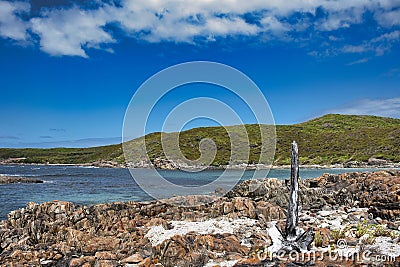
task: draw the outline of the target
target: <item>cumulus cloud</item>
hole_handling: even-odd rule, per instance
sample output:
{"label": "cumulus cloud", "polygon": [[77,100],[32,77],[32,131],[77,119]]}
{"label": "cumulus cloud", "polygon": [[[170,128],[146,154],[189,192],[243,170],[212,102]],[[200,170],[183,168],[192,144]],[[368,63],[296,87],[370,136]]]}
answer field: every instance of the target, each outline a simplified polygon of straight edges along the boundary
{"label": "cumulus cloud", "polygon": [[388,99],[364,99],[350,103],[347,105],[336,109],[330,110],[326,113],[344,114],[359,115],[374,115],[378,116],[387,117],[400,118],[400,98],[392,98]]}
{"label": "cumulus cloud", "polygon": [[29,12],[30,7],[28,3],[22,2],[16,2],[0,1],[0,36],[4,38],[8,38],[13,39],[19,41],[26,40],[27,36],[28,23],[22,20],[18,15],[25,12]]}
{"label": "cumulus cloud", "polygon": [[290,31],[291,28],[289,24],[288,23],[284,23],[280,21],[275,17],[272,15],[266,15],[266,16],[262,18],[260,22],[263,28],[268,30],[273,33],[276,34],[280,35],[286,32]]}
{"label": "cumulus cloud", "polygon": [[396,9],[398,10],[394,10],[386,12],[380,12],[376,13],[375,17],[380,24],[386,26],[386,27],[390,27],[398,25],[400,25],[400,9]]}
{"label": "cumulus cloud", "polygon": [[[325,17],[316,23],[317,28],[324,31],[332,31],[337,30],[343,28],[348,28],[352,25],[362,23],[363,20],[362,17],[365,11],[364,9],[357,6],[351,6],[348,8],[343,9],[336,6],[333,11],[327,13]],[[371,6],[366,5],[365,8],[370,7]],[[350,2],[351,5],[351,1]]]}
{"label": "cumulus cloud", "polygon": [[112,36],[104,30],[107,20],[107,14],[101,9],[94,11],[86,11],[75,8],[66,10],[61,10],[47,11],[42,18],[34,18],[31,20],[33,33],[34,32],[40,36],[40,45],[42,50],[52,55],[63,55],[87,57],[87,55],[84,48],[99,48],[102,43],[111,43],[115,42]]}
{"label": "cumulus cloud", "polygon": [[[27,34],[27,29],[38,36],[41,49],[50,55],[59,56],[63,55],[88,57],[87,52],[89,48],[101,49],[113,51],[107,46],[117,41],[109,25],[118,26],[126,36],[152,42],[160,42],[164,41],[193,43],[214,41],[218,38],[248,36],[257,38],[262,36],[261,40],[269,40],[274,38],[280,40],[294,40],[302,33],[307,36],[307,31],[328,32],[349,28],[354,25],[363,23],[366,12],[373,13],[376,21],[382,27],[394,32],[393,27],[397,27],[400,23],[398,14],[400,5],[398,1],[392,0],[372,0],[368,1],[358,0],[297,0],[287,1],[273,0],[269,1],[261,0],[189,0],[185,1],[177,0],[121,0],[117,5],[99,2],[96,7],[87,8],[74,6],[70,7],[43,9],[38,15],[31,17],[28,22],[21,19],[20,12],[29,12],[29,5],[22,2],[0,1],[0,33],[2,37],[18,40],[25,40],[31,38]],[[373,46],[376,53],[382,53],[391,48],[388,39],[384,40],[368,40],[358,45],[352,44],[342,49],[344,53],[359,53],[371,51]],[[384,46],[380,48],[378,42],[383,42]],[[333,41],[327,37],[326,42]]]}

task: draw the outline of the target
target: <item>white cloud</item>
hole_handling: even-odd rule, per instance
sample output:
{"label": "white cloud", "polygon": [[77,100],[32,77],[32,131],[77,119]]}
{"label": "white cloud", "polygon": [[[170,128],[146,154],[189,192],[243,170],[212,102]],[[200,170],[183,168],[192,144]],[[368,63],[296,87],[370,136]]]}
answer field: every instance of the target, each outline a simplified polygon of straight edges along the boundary
{"label": "white cloud", "polygon": [[368,7],[367,3],[363,8],[355,6],[351,6],[345,9],[338,7],[334,8],[336,10],[329,13],[326,19],[322,19],[322,21],[317,23],[317,28],[324,31],[333,31],[342,28],[348,28],[352,25],[362,23],[362,17],[366,9],[363,9]]}
{"label": "white cloud", "polygon": [[193,42],[195,37],[202,37],[206,39],[210,37],[225,37],[231,35],[256,35],[262,30],[257,25],[248,23],[241,17],[242,13],[233,13],[231,8],[223,3],[219,4],[214,1],[190,1],[186,2],[178,1],[124,1],[124,8],[107,7],[108,13],[112,15],[111,19],[120,24],[126,30],[132,34],[151,42],[157,42],[165,40],[179,42]]}
{"label": "white cloud", "polygon": [[284,33],[290,30],[290,25],[286,24],[288,23],[283,23],[280,21],[275,17],[270,15],[266,15],[266,16],[262,18],[260,22],[265,30],[270,31],[275,34],[277,34],[279,35]]}
{"label": "white cloud", "polygon": [[388,51],[390,51],[394,44],[397,44],[400,40],[400,31],[396,30],[388,33],[383,34],[371,40],[365,41],[362,44],[358,45],[347,45],[342,48],[342,52],[347,53],[358,53],[373,52],[378,56],[380,56],[384,54]]}
{"label": "white cloud", "polygon": [[[0,1],[0,36],[20,40],[28,39],[26,32],[27,28],[39,36],[41,49],[49,54],[58,56],[67,55],[87,57],[87,48],[98,48],[113,51],[103,45],[116,42],[114,35],[106,30],[109,24],[118,25],[128,36],[152,42],[168,41],[193,43],[197,40],[210,41],[229,36],[252,36],[257,37],[264,36],[259,40],[268,40],[274,38],[281,40],[293,40],[291,34],[305,32],[309,30],[326,32],[350,27],[355,24],[362,23],[365,12],[373,12],[378,23],[383,27],[391,27],[399,24],[398,9],[393,9],[400,6],[398,0],[293,0],[289,1],[273,0],[184,0],[122,0],[118,6],[107,4],[100,4],[97,8],[85,10],[77,7],[47,9],[37,16],[31,18],[29,24],[18,17],[18,12],[29,11],[29,5],[21,2]],[[347,53],[358,53],[371,51],[371,46],[367,41],[358,46],[354,45],[343,49]],[[390,46],[386,44],[384,46],[374,45],[377,54],[385,52]],[[321,17],[317,16],[317,10],[322,10],[325,15]],[[244,18],[250,14],[255,14],[254,18],[249,20]],[[298,19],[291,20],[293,15]]]}
{"label": "white cloud", "polygon": [[382,35],[378,37],[373,39],[372,42],[377,43],[377,42],[386,41],[395,41],[399,39],[400,35],[400,31],[397,30],[395,31],[383,34]]}
{"label": "white cloud", "polygon": [[351,45],[347,45],[343,47],[342,51],[345,53],[362,53],[370,50],[370,48],[365,44],[361,45],[356,45],[358,46]]}
{"label": "white cloud", "polygon": [[48,11],[42,18],[34,18],[31,20],[33,33],[34,32],[40,36],[40,44],[43,51],[55,56],[63,55],[87,57],[84,48],[99,48],[101,44],[115,42],[112,36],[103,29],[107,22],[107,14],[101,9],[93,11],[84,11],[76,8],[65,10],[60,10]]}
{"label": "white cloud", "polygon": [[327,38],[331,41],[338,41],[341,39],[335,36],[331,35]]}
{"label": "white cloud", "polygon": [[23,20],[17,15],[21,13],[28,12],[30,8],[29,4],[24,2],[16,2],[0,1],[0,36],[4,38],[8,38],[19,41],[27,40],[27,34],[26,32],[28,27],[28,23]]}
{"label": "white cloud", "polygon": [[346,65],[350,66],[358,64],[362,64],[368,62],[369,60],[369,58],[363,58],[349,63]]}
{"label": "white cloud", "polygon": [[378,22],[382,25],[388,27],[394,26],[396,25],[400,25],[400,9],[395,10],[386,12],[379,12],[375,14],[375,17]]}
{"label": "white cloud", "polygon": [[391,98],[389,99],[365,99],[353,102],[346,106],[328,111],[327,113],[343,114],[360,115],[373,115],[385,117],[389,117],[400,118],[400,98]]}

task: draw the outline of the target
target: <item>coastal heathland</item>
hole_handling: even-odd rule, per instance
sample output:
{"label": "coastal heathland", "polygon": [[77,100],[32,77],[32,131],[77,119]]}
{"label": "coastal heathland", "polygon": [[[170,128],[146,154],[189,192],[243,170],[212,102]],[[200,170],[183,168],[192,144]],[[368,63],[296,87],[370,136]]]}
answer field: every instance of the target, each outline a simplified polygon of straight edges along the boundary
{"label": "coastal heathland", "polygon": [[[322,165],[350,163],[355,166],[372,160],[373,165],[379,165],[380,161],[400,162],[400,119],[366,116],[329,114],[306,122],[292,125],[276,125],[276,132],[277,141],[274,165],[288,165],[290,161],[290,152],[287,148],[293,140],[297,141],[301,151],[300,164],[317,164]],[[86,164],[109,162],[111,166],[122,166],[125,162],[121,143],[115,145],[87,148],[22,149],[12,149],[6,148],[0,149],[0,160],[4,163],[15,163]],[[225,127],[202,127],[188,130],[179,133],[180,150],[189,160],[197,159],[200,155],[199,146],[201,139],[208,138],[213,140],[217,148],[217,152],[212,165],[216,167],[228,164],[231,152],[231,143]],[[152,133],[128,142],[131,150],[140,149],[141,140],[145,139],[147,152],[152,163],[166,159],[161,146],[161,133]],[[234,144],[239,149],[243,146],[250,146],[250,155],[247,163],[258,163],[260,152],[263,148],[261,142],[259,125],[245,125],[250,142],[238,142]],[[228,126],[234,131],[236,126]],[[133,162],[136,166],[139,162]],[[264,125],[260,127],[271,127]]]}

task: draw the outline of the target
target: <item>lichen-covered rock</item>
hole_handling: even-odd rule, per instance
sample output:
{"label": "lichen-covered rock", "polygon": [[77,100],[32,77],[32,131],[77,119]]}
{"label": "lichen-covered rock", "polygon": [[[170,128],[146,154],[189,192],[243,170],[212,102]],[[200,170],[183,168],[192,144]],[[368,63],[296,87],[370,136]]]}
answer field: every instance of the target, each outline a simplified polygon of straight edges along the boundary
{"label": "lichen-covered rock", "polygon": [[[343,206],[366,208],[371,208],[370,212],[375,216],[391,220],[400,220],[400,171],[394,170],[385,170],[376,172],[358,172],[339,174],[325,174],[318,178],[305,180],[300,181],[300,206],[305,210],[312,210],[316,211],[328,208],[336,208]],[[262,179],[260,180],[248,180],[237,185],[234,190],[227,193],[227,197],[247,197],[256,200],[263,200],[281,207],[284,209],[288,206],[288,194],[287,181],[274,179]]]}
{"label": "lichen-covered rock", "polygon": [[[325,201],[334,207],[343,206],[366,208],[370,208],[370,212],[376,217],[392,220],[400,220],[400,172],[395,170],[388,171],[349,173],[341,174],[337,175],[327,174],[313,180],[319,187],[324,189],[322,196],[322,201]],[[311,181],[307,181],[309,184]]]}
{"label": "lichen-covered rock", "polygon": [[[288,184],[288,180],[280,180],[273,178],[266,178],[268,179],[254,180],[248,180],[239,184],[231,191],[227,193],[227,197],[245,197],[257,200],[263,200],[271,203],[286,209],[288,204],[289,195]],[[308,209],[312,207],[318,209],[327,203],[325,201],[321,202],[320,199],[322,199],[324,188],[317,185],[313,187],[306,181],[300,181],[299,185],[300,189],[299,193],[300,197],[300,204],[304,209]]]}
{"label": "lichen-covered rock", "polygon": [[[168,221],[175,220],[199,221],[209,218],[216,218],[224,215],[233,218],[245,217],[259,220],[264,223],[271,220],[283,219],[285,216],[282,208],[267,202],[257,202],[253,199],[241,197],[228,198],[224,197],[206,205],[190,207],[180,207],[164,202],[137,203],[133,202],[101,204],[89,207],[76,205],[72,203],[55,201],[41,204],[28,203],[26,208],[11,212],[7,220],[2,222],[0,229],[0,247],[1,263],[19,263],[27,265],[40,266],[40,260],[48,260],[51,264],[79,266],[115,266],[132,255],[140,255],[144,260],[149,257],[151,262],[155,259],[161,260],[160,254],[154,254],[154,249],[145,235],[149,228],[156,225],[161,225],[167,229],[169,225]],[[247,247],[232,246],[232,242],[222,242],[219,237],[213,236],[217,243],[220,251],[248,251]],[[184,261],[200,261],[208,259],[198,250],[200,243],[189,254],[186,250]],[[175,249],[180,250],[178,245],[174,245]],[[178,262],[171,258],[169,262]],[[192,197],[188,197],[190,202]]]}

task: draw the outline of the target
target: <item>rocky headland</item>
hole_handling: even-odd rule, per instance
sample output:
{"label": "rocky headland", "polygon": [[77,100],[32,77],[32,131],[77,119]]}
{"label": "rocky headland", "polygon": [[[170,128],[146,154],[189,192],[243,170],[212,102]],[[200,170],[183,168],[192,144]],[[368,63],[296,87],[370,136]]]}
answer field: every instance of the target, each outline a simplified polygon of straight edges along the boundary
{"label": "rocky headland", "polygon": [[[169,170],[186,169],[247,169],[251,170],[258,169],[283,168],[290,168],[290,165],[277,165],[255,164],[240,163],[231,165],[207,166],[194,166],[188,165],[184,162],[178,162],[158,157],[153,162],[145,160],[134,162],[129,162],[122,164],[110,161],[101,161],[92,163],[91,165],[99,167],[109,167],[132,168],[152,168]],[[388,160],[373,158],[369,158],[368,161],[350,161],[343,163],[319,165],[317,164],[304,164],[300,166],[303,168],[400,168],[400,162],[392,162]]]}
{"label": "rocky headland", "polygon": [[6,176],[0,175],[0,184],[4,184],[21,183],[43,183],[43,181],[38,179],[32,178],[23,177],[13,176]]}
{"label": "rocky headland", "polygon": [[[7,220],[0,222],[0,266],[197,266],[400,266],[400,171],[380,171],[372,173],[360,172],[335,175],[326,174],[318,178],[300,181],[300,206],[299,227],[304,229],[312,227],[316,233],[313,245],[307,253],[314,253],[314,257],[297,258],[292,254],[275,254],[274,248],[279,242],[276,234],[284,228],[289,191],[287,181],[274,179],[252,180],[243,182],[222,197],[210,196],[177,197],[166,201],[111,203],[86,207],[58,201],[39,204],[30,203],[24,208],[10,213]],[[214,202],[202,205],[191,205],[202,201],[208,202],[209,198],[215,198]],[[178,202],[184,205],[180,206],[172,204]],[[304,256],[306,251],[297,251]]]}
{"label": "rocky headland", "polygon": [[[277,165],[241,163],[228,165],[210,166],[196,165],[188,165],[184,162],[175,162],[161,157],[157,157],[152,162],[148,160],[139,160],[136,162],[123,162],[123,163],[112,160],[100,160],[88,163],[74,164],[46,163],[27,163],[23,160],[27,158],[11,158],[3,160],[0,160],[0,165],[36,165],[40,166],[44,165],[67,166],[79,166],[105,168],[153,168],[165,170],[170,170],[189,169],[198,170],[202,169],[215,170],[236,169],[241,170],[245,169],[249,170],[264,169],[286,169],[290,168],[290,165],[285,165],[279,164]],[[343,168],[359,168],[396,169],[400,169],[400,162],[393,162],[388,160],[373,158],[369,158],[368,161],[348,161],[344,163],[328,164],[302,164],[300,168],[316,168],[320,169]]]}

